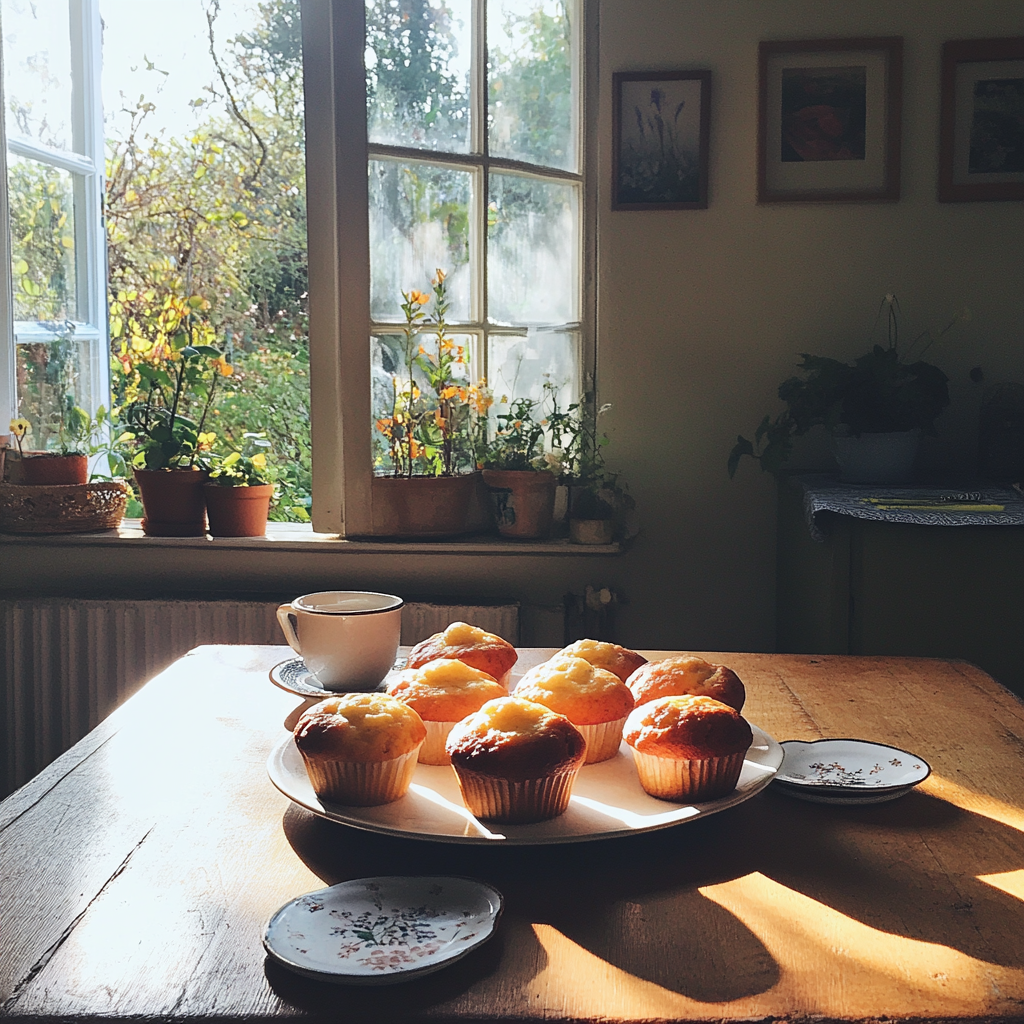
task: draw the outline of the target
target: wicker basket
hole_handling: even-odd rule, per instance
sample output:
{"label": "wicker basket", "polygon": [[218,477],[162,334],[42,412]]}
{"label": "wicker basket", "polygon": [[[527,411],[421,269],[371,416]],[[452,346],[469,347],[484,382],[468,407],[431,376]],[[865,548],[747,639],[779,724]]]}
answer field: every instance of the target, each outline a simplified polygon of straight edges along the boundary
{"label": "wicker basket", "polygon": [[102,481],[85,484],[57,485],[30,485],[0,484],[0,532],[45,534],[88,532],[118,528],[127,506],[128,486],[124,481]]}

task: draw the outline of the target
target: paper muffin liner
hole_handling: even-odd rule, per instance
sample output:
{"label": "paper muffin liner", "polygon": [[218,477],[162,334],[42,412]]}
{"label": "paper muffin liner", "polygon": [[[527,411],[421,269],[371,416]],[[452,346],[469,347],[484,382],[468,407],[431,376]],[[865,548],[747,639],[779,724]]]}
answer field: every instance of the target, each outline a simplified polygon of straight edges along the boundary
{"label": "paper muffin liner", "polygon": [[464,769],[455,768],[466,807],[478,818],[491,821],[514,824],[530,823],[557,817],[567,809],[574,780],[579,770],[578,765],[568,770],[534,780],[514,781],[492,777]]}
{"label": "paper muffin liner", "polygon": [[419,753],[418,762],[429,765],[449,765],[451,761],[445,747],[448,735],[457,722],[453,721],[437,722],[424,719],[427,734]]}
{"label": "paper muffin liner", "polygon": [[666,800],[699,802],[724,796],[735,789],[743,764],[745,751],[722,757],[694,760],[681,759],[644,754],[633,748],[633,754],[641,784],[647,793],[655,797]]}
{"label": "paper muffin liner", "polygon": [[618,752],[621,741],[623,729],[626,717],[610,722],[588,725],[575,725],[582,734],[586,742],[586,755],[584,763],[589,764],[596,763],[610,759]]}
{"label": "paper muffin liner", "polygon": [[319,761],[303,756],[311,784],[318,797],[351,806],[372,806],[392,802],[406,794],[413,777],[421,744],[405,754],[391,760],[372,762]]}

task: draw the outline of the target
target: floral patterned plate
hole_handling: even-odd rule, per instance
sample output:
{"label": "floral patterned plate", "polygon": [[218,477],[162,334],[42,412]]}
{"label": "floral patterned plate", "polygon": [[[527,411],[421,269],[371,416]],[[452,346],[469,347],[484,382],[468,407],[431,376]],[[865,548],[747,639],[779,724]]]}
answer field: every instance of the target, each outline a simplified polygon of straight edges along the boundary
{"label": "floral patterned plate", "polygon": [[783,742],[784,758],[776,779],[788,789],[794,787],[831,796],[858,799],[889,793],[900,795],[928,777],[931,768],[923,758],[895,747],[856,739],[824,739],[810,742],[792,740]]}
{"label": "floral patterned plate", "polygon": [[502,895],[490,886],[468,878],[428,876],[384,876],[347,881],[304,895],[286,904],[272,915],[264,931],[263,945],[271,957],[290,970],[310,978],[339,984],[384,985],[408,981],[438,970],[458,960],[488,940],[494,932],[503,907]]}

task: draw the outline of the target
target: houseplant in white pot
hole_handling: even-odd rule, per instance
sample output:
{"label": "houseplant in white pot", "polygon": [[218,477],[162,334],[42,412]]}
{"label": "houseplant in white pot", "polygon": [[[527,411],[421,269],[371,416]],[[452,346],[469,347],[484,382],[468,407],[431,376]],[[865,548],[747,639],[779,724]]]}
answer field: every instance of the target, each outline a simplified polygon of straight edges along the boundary
{"label": "houseplant in white pot", "polygon": [[863,483],[895,483],[907,481],[911,474],[922,433],[935,434],[934,421],[949,404],[948,379],[941,370],[921,358],[930,346],[956,324],[970,318],[967,310],[960,311],[934,339],[924,331],[902,353],[899,347],[897,299],[891,294],[885,297],[880,311],[887,314],[888,337],[886,346],[877,344],[851,364],[827,357],[802,354],[799,376],[790,377],[779,386],[778,395],[787,408],[774,418],[765,416],[755,433],[753,442],[739,435],[727,462],[732,477],[743,455],[756,459],[763,470],[779,473],[793,449],[793,440],[819,425],[830,431],[832,449],[845,481]]}

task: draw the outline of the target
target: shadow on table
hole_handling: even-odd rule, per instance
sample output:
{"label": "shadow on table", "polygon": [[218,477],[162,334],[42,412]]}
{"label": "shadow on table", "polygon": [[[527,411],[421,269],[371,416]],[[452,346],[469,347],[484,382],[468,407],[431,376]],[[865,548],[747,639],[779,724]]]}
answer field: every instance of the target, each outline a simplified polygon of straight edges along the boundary
{"label": "shadow on table", "polygon": [[973,877],[1024,869],[1024,836],[1021,832],[918,791],[892,803],[860,808],[821,806],[796,801],[769,790],[751,801],[707,819],[644,835],[580,844],[533,847],[466,846],[386,837],[323,820],[293,805],[285,815],[284,831],[299,856],[326,883],[375,874],[459,874],[484,878],[506,895],[506,914],[501,931],[516,927],[516,954],[504,963],[524,972],[524,983],[546,967],[547,956],[530,924],[548,924],[599,958],[639,978],[703,1002],[726,1002],[769,990],[779,979],[779,966],[758,937],[740,919],[699,892],[699,888],[759,873],[819,904],[883,932],[950,947],[982,961],[1009,967],[1024,967],[1024,944],[1018,940],[1021,901]]}
{"label": "shadow on table", "polygon": [[[778,966],[758,938],[732,914],[681,881],[679,856],[664,857],[667,832],[601,842],[533,847],[469,846],[392,838],[352,829],[323,819],[292,805],[283,819],[286,837],[307,866],[327,883],[376,874],[455,874],[482,878],[497,887],[505,896],[505,913],[500,930],[508,944],[514,930],[515,956],[504,961],[522,976],[503,977],[503,986],[525,984],[547,967],[548,957],[530,924],[548,924],[579,945],[626,972],[699,1001],[722,1003],[769,989],[779,980]],[[669,928],[655,927],[638,904],[659,893],[672,897]],[[704,924],[701,932],[683,927],[691,913]]]}

